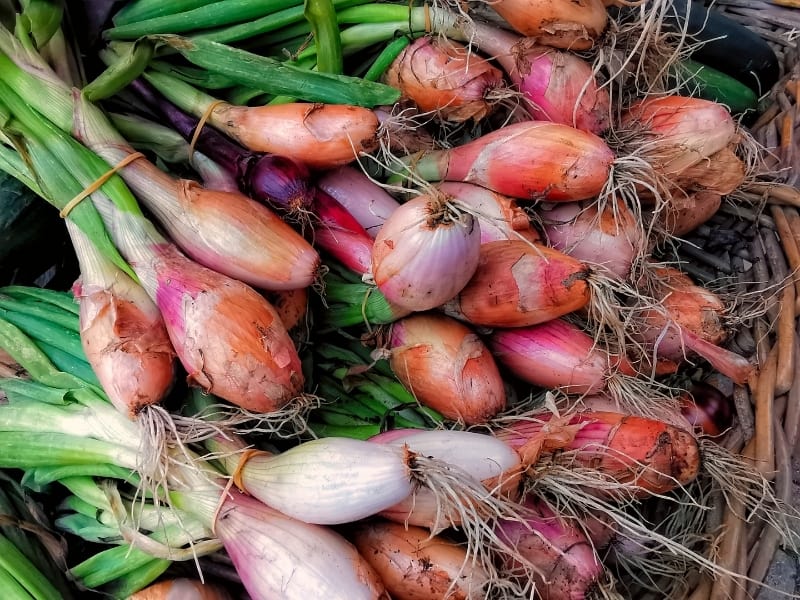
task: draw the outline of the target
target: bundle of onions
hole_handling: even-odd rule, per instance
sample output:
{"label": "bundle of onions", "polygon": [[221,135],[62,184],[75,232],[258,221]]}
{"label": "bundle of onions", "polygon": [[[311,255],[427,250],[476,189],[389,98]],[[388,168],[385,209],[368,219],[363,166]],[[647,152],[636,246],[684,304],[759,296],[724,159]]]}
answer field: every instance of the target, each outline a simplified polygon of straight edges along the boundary
{"label": "bundle of onions", "polygon": [[575,51],[590,49],[606,28],[608,16],[603,0],[550,0],[545,3],[528,0],[502,0],[489,4],[512,28],[524,35],[535,38],[539,42],[543,44]]}
{"label": "bundle of onions", "polygon": [[504,85],[503,73],[486,59],[477,55],[460,43],[442,36],[424,36],[416,39],[403,50],[392,63],[384,75],[384,82],[400,90],[403,98],[412,101],[422,112],[434,112],[440,120],[459,122],[471,120],[479,121],[491,113],[496,102],[501,98]]}
{"label": "bundle of onions", "polygon": [[250,597],[256,600],[279,598],[290,600],[307,600],[311,598],[339,597],[363,600],[388,600],[388,595],[382,582],[373,569],[347,540],[331,529],[303,522],[272,509],[253,498],[235,491],[227,492],[221,499],[219,489],[195,488],[187,492],[172,492],[173,502],[180,508],[198,517],[211,528],[222,543]]}
{"label": "bundle of onions", "polygon": [[175,78],[158,73],[148,73],[147,80],[172,102],[185,111],[199,118],[209,112],[208,123],[250,150],[288,157],[316,169],[326,169],[353,162],[361,153],[373,152],[378,146],[379,121],[373,110],[351,105],[295,102],[291,103],[259,106],[232,105],[212,97]]}
{"label": "bundle of onions", "polygon": [[211,159],[233,178],[242,192],[255,199],[269,204],[277,209],[281,208],[291,213],[307,209],[311,201],[310,173],[306,165],[290,158],[273,154],[252,151],[243,147],[213,127],[201,127],[198,132],[199,119],[183,111],[157,92],[144,78],[137,78],[128,86],[154,111],[169,121],[171,127],[190,142],[196,134],[195,148]]}
{"label": "bundle of onions", "polygon": [[586,475],[587,491],[598,495],[617,494],[642,498],[654,494],[662,494],[693,481],[700,470],[700,453],[698,443],[693,434],[663,421],[615,412],[599,411],[585,411],[562,417],[555,417],[550,413],[537,415],[510,423],[496,429],[494,435],[522,453],[532,446],[538,450],[539,464],[532,463],[530,477],[540,480],[553,475],[547,470],[560,467],[572,470],[577,475],[579,469],[586,469],[592,476]]}
{"label": "bundle of onions", "polygon": [[317,187],[339,202],[373,239],[386,220],[400,205],[392,196],[360,170],[351,166],[345,165],[336,169],[332,169],[321,173],[316,181]]}
{"label": "bundle of onions", "polygon": [[747,359],[720,346],[728,336],[722,321],[727,307],[718,295],[707,289],[694,283],[690,277],[673,267],[652,267],[651,285],[654,289],[650,292],[656,303],[648,302],[636,311],[636,330],[634,334],[646,344],[651,355],[649,359],[654,362],[660,359],[666,359],[680,364],[693,355],[698,355],[706,360],[718,371],[740,384],[746,383],[754,371],[754,365]]}
{"label": "bundle of onions", "polygon": [[229,600],[233,599],[228,591],[220,585],[187,578],[174,578],[160,581],[150,585],[130,596],[128,600],[178,600],[183,599],[190,600]]}
{"label": "bundle of onions", "polygon": [[478,266],[470,280],[456,296],[442,306],[445,313],[473,324],[494,327],[520,327],[545,322],[567,314],[586,306],[590,300],[589,269],[584,263],[559,251],[538,243],[519,240],[501,240],[480,245]]}
{"label": "bundle of onions", "polygon": [[486,422],[506,407],[506,397],[503,381],[491,352],[469,327],[443,314],[425,313],[403,317],[392,324],[388,348],[390,352],[389,363],[396,376],[421,404],[434,409],[447,418],[464,422],[469,425]]}
{"label": "bundle of onions", "polygon": [[597,197],[607,184],[615,155],[603,140],[596,135],[562,124],[538,121],[527,121],[504,126],[454,147],[412,156],[403,157],[399,160],[417,176],[430,181],[446,180],[473,183],[505,195],[524,200],[573,201]]}
{"label": "bundle of onions", "polygon": [[[172,177],[144,158],[138,158],[121,171],[125,181],[163,226],[173,241],[198,262],[221,273],[263,289],[295,289],[308,286],[314,281],[319,264],[319,255],[305,240],[271,210],[240,193],[209,190],[192,181]],[[111,165],[118,164],[135,153],[100,111],[80,96],[73,99],[76,110],[72,133]]]}
{"label": "bundle of onions", "polygon": [[563,203],[537,207],[537,214],[540,218],[547,240],[551,246],[579,260],[597,267],[623,280],[629,279],[635,259],[644,252],[644,232],[640,223],[622,200],[615,199],[607,203]]}
{"label": "bundle of onions", "polygon": [[448,195],[433,189],[401,205],[385,222],[374,241],[372,252],[372,274],[376,285],[390,302],[400,307],[415,311],[423,311],[437,307],[454,297],[467,283],[477,268],[480,249],[480,227],[472,215],[460,209]]}
{"label": "bundle of onions", "polygon": [[[371,241],[364,230],[334,198],[313,186],[308,168],[303,164],[283,156],[253,151],[242,147],[220,132],[210,127],[200,129],[197,139],[199,146],[223,166],[242,192],[284,214],[288,222],[298,222],[304,230],[309,225],[308,232],[313,235],[313,243],[361,275],[369,270]],[[132,86],[147,103],[170,120],[188,140],[193,138],[199,120],[186,114],[151,88],[146,81],[140,79],[133,82]]]}
{"label": "bundle of onions", "polygon": [[492,191],[480,186],[467,183],[444,181],[435,186],[444,193],[457,199],[459,205],[466,207],[480,223],[481,244],[503,240],[526,240],[530,242],[540,242],[540,237],[524,210],[519,207],[517,200]]}
{"label": "bundle of onions", "polygon": [[80,306],[79,318],[81,343],[87,359],[109,399],[116,408],[131,418],[136,418],[146,407],[158,404],[171,389],[175,376],[175,354],[161,313],[142,287],[121,270],[98,254],[85,236],[70,220],[66,224],[79,262],[81,277],[73,286],[73,293]]}
{"label": "bundle of onions", "polygon": [[[570,600],[590,597],[594,588],[602,583],[605,575],[605,569],[596,552],[590,539],[576,527],[554,513],[544,502],[528,497],[523,503],[525,521],[502,521],[498,525],[499,534],[519,551],[527,559],[539,568],[533,573],[537,596],[545,600]],[[514,564],[506,564],[503,570],[513,577],[515,568]]]}
{"label": "bundle of onions", "polygon": [[483,596],[490,576],[480,565],[469,561],[466,549],[461,545],[439,535],[433,535],[425,528],[400,524],[376,519],[356,525],[348,536],[365,559],[380,576],[392,598],[399,600],[440,600],[445,597],[454,600],[466,600]]}

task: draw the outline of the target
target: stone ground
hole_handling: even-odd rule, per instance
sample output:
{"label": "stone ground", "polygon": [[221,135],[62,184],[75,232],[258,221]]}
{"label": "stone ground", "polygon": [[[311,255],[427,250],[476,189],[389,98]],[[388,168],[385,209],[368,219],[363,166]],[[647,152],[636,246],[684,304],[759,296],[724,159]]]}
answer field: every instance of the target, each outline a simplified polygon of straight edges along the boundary
{"label": "stone ground", "polygon": [[[785,600],[791,597],[800,598],[800,562],[797,557],[778,550],[775,557],[766,581],[771,586],[781,591],[764,590],[757,596],[757,600]],[[796,457],[793,463],[793,480],[794,484],[793,503],[800,510],[800,457]],[[800,454],[795,451],[795,455]]]}

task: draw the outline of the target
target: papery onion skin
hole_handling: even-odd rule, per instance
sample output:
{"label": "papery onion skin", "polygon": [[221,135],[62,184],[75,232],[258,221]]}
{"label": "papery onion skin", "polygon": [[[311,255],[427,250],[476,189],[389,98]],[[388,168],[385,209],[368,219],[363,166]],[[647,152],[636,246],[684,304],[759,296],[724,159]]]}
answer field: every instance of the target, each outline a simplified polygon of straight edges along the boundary
{"label": "papery onion skin", "polygon": [[160,244],[152,249],[152,255],[128,259],[131,265],[140,277],[142,283],[161,311],[174,348],[192,383],[238,406],[255,412],[268,413],[283,407],[301,392],[304,381],[298,354],[275,309],[257,292],[245,284],[206,268],[186,258],[172,244]]}
{"label": "papery onion skin", "polygon": [[633,144],[640,147],[637,153],[647,156],[655,169],[665,176],[675,176],[725,148],[733,141],[736,135],[736,124],[727,109],[722,104],[698,98],[669,95],[649,98],[638,101],[629,108],[621,119],[621,127],[634,138]]}
{"label": "papery onion skin", "polygon": [[[497,495],[502,495],[515,500],[518,496],[523,472],[521,458],[514,449],[494,436],[462,431],[439,431],[405,430],[397,432],[387,432],[370,438],[370,442],[400,446],[406,445],[414,452],[439,459],[462,469],[481,481],[486,489]],[[453,526],[458,526],[461,522],[459,514],[443,514],[435,494],[426,488],[417,488],[413,494],[381,512],[381,516],[393,522],[414,525],[436,531]]]}
{"label": "papery onion skin", "polygon": [[644,244],[644,233],[630,209],[622,201],[613,201],[600,208],[597,204],[561,203],[545,208],[541,206],[538,210],[544,231],[551,246],[579,260],[595,265],[623,280],[628,280],[635,258],[642,252]]}
{"label": "papery onion skin", "polygon": [[436,410],[449,419],[460,420],[467,424],[483,423],[503,410],[506,404],[506,396],[502,378],[492,355],[477,335],[465,325],[443,314],[426,313],[407,316],[395,322],[392,327],[390,346],[390,366],[403,385],[414,394],[420,403]]}
{"label": "papery onion skin", "polygon": [[654,272],[658,286],[654,294],[659,303],[641,308],[637,314],[637,335],[650,347],[657,358],[665,358],[679,363],[695,353],[707,360],[718,370],[740,384],[745,384],[756,368],[746,358],[720,347],[727,337],[722,319],[726,308],[720,297],[711,291],[694,283],[689,277],[673,267],[658,267]]}
{"label": "papery onion skin", "polygon": [[446,150],[439,150],[405,159],[409,164],[413,164],[418,175],[428,180],[460,181],[477,184],[508,196],[524,200],[563,201],[577,201],[599,196],[608,181],[615,154],[599,136],[563,124],[540,121],[525,121],[504,126],[465,143]]}
{"label": "papery onion skin", "polygon": [[109,286],[76,283],[72,290],[80,304],[79,318],[81,343],[87,358],[109,399],[119,411],[133,419],[143,409],[164,399],[174,383],[175,375],[175,354],[159,309],[142,289],[122,273],[118,273],[119,279]]}
{"label": "papery onion skin", "polygon": [[557,388],[569,394],[590,394],[606,390],[608,380],[618,371],[628,375],[635,375],[635,371],[627,360],[604,351],[593,338],[574,325],[562,319],[555,319],[544,323],[524,328],[498,329],[491,333],[487,342],[498,362],[521,380],[545,388]]}
{"label": "papery onion skin", "polygon": [[223,544],[252,600],[308,600],[314,598],[336,598],[352,600],[389,600],[389,596],[377,574],[349,542],[329,528],[309,524],[293,519],[273,510],[254,499],[234,492],[225,499],[219,511],[214,530]]}
{"label": "papery onion skin", "polygon": [[371,565],[385,583],[388,591],[395,600],[439,600],[446,598],[453,600],[465,600],[482,597],[489,578],[485,570],[468,559],[467,552],[463,545],[457,544],[440,536],[432,536],[429,530],[424,528],[377,520],[358,524],[349,536],[361,554]]}
{"label": "papery onion skin", "polygon": [[[523,504],[525,520],[521,522],[513,521],[502,521],[497,525],[500,536],[520,553],[522,557],[538,568],[532,575],[536,584],[537,596],[545,600],[582,600],[588,597],[594,587],[599,584],[604,572],[604,568],[589,539],[576,527],[571,525],[564,519],[560,519],[543,503],[529,498]],[[513,574],[515,565],[509,562],[505,568]]]}
{"label": "papery onion skin", "polygon": [[302,324],[307,316],[309,295],[308,288],[300,288],[302,289],[270,292],[266,294],[266,298],[278,314],[281,321],[287,331],[291,331]]}
{"label": "papery onion skin", "polygon": [[479,56],[460,43],[445,37],[423,36],[413,41],[398,55],[384,75],[384,82],[400,90],[403,98],[411,100],[422,112],[434,112],[440,119],[454,122],[479,121],[492,112],[493,104],[486,99],[491,91],[504,85],[503,74],[486,59]]}
{"label": "papery onion skin", "polygon": [[675,190],[671,195],[667,204],[658,214],[659,222],[668,235],[679,237],[689,233],[707,221],[716,214],[722,204],[722,198],[720,194],[707,191],[699,191],[688,194],[680,190]]}
{"label": "papery onion skin", "polygon": [[266,152],[286,156],[299,161],[315,169],[331,168],[352,162],[362,153],[374,151],[377,147],[378,118],[371,110],[357,106],[313,103],[290,103],[277,105],[245,107],[226,104],[218,105],[213,111],[208,122],[220,128],[252,151]]}
{"label": "papery onion skin", "polygon": [[129,596],[128,600],[231,600],[232,598],[228,591],[219,585],[186,578],[175,578],[157,582]]}
{"label": "papery onion skin", "polygon": [[587,283],[589,269],[584,263],[559,251],[540,244],[517,240],[506,240],[481,244],[478,266],[473,276],[456,297],[445,304],[442,309],[449,315],[476,325],[492,327],[521,327],[548,321],[587,306],[590,300],[590,289]]}
{"label": "papery onion skin", "polygon": [[575,51],[590,49],[607,26],[608,16],[603,0],[500,0],[491,4],[492,8],[505,19],[511,27],[523,35],[535,38],[543,44]]}
{"label": "papery onion skin", "polygon": [[[573,414],[566,425],[578,425],[574,438],[559,449],[565,464],[572,464],[591,469],[627,487],[623,494],[633,493],[638,497],[664,493],[695,480],[699,472],[701,458],[697,441],[691,433],[661,421],[614,412],[598,411],[587,411]],[[494,432],[496,436],[515,448],[520,448],[540,433],[552,417],[552,413],[543,413],[536,417],[539,421],[528,419],[508,424]],[[610,493],[599,486],[597,490],[588,490],[601,495]]]}
{"label": "papery onion skin", "polygon": [[471,211],[480,224],[481,240],[482,244],[494,241],[509,240],[526,240],[532,242],[541,241],[539,234],[532,225],[528,216],[518,205],[517,199],[502,195],[480,186],[467,183],[446,181],[438,184],[437,188]]}
{"label": "papery onion skin", "polygon": [[464,286],[477,268],[480,245],[480,227],[474,218],[466,213],[452,214],[451,209],[443,206],[444,197],[425,194],[403,204],[389,217],[375,239],[372,254],[372,274],[377,286],[392,304],[414,311],[422,311],[435,308],[455,296]]}

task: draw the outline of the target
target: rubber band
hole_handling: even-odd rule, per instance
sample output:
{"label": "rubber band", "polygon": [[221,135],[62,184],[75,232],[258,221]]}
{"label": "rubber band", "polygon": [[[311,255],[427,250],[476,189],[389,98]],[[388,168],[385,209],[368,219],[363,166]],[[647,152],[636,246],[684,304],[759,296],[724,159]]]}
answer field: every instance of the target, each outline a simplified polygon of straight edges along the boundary
{"label": "rubber band", "polygon": [[189,145],[189,158],[191,159],[195,151],[195,146],[196,144],[202,129],[212,114],[215,108],[220,105],[227,103],[223,100],[215,100],[209,104],[195,128]]}
{"label": "rubber band", "polygon": [[59,213],[60,218],[66,218],[73,209],[84,199],[96,191],[110,179],[114,175],[120,170],[135,160],[146,157],[140,152],[134,152],[123,159],[87,187],[80,193],[66,203]]}
{"label": "rubber band", "polygon": [[425,32],[429,34],[432,30],[432,25],[430,11],[430,6],[426,3],[424,6],[424,12]]}
{"label": "rubber band", "polygon": [[255,449],[245,449],[242,453],[234,471],[231,476],[231,480],[241,492],[246,492],[241,480],[241,473],[243,468],[252,456],[258,454],[268,454],[263,451]]}

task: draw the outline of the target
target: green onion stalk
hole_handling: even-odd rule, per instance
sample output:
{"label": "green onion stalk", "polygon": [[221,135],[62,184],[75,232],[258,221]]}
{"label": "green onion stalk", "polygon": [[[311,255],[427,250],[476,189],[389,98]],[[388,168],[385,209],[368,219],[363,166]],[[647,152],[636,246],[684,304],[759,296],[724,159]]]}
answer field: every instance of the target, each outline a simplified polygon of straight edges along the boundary
{"label": "green onion stalk", "polygon": [[[121,180],[113,177],[90,197],[100,213],[113,240],[133,269],[145,290],[161,311],[171,342],[192,383],[244,409],[278,419],[303,409],[304,401],[290,402],[301,395],[303,380],[299,357],[291,340],[273,307],[256,291],[245,284],[190,260],[156,230],[152,223],[144,217],[130,192]],[[47,142],[61,161],[63,173],[78,180],[72,184],[81,190],[107,171],[107,167],[99,157],[56,128],[45,127],[44,122],[31,120],[30,126],[47,138]],[[29,83],[33,80],[17,68],[16,76]]]}
{"label": "green onion stalk", "polygon": [[330,261],[325,261],[330,271],[325,275],[324,282],[326,309],[321,314],[322,319],[321,324],[322,328],[338,329],[364,324],[368,328],[378,325],[389,324],[407,315],[409,311],[391,304],[374,284],[365,283],[352,272]]}
{"label": "green onion stalk", "polygon": [[[9,87],[28,86],[13,109],[22,112],[21,100],[38,88],[49,95],[48,104],[32,103],[33,107],[63,131],[71,133],[93,151],[94,179],[108,172],[112,165],[125,165],[119,171],[126,183],[158,221],[172,240],[193,259],[214,270],[259,288],[271,290],[305,288],[314,282],[319,262],[318,254],[304,238],[268,208],[239,192],[208,189],[191,180],[173,177],[136,152],[113,126],[101,110],[63,82],[52,84],[52,78],[39,77],[38,72],[48,68],[40,59],[35,60],[21,51],[21,45],[6,31],[0,30],[0,44],[9,54],[2,58],[4,78]],[[34,77],[14,66],[14,60],[38,70]]]}
{"label": "green onion stalk", "polygon": [[[79,263],[80,277],[73,287],[73,294],[79,302],[79,331],[54,325],[56,333],[45,341],[58,348],[57,341],[67,338],[73,341],[71,347],[59,347],[78,359],[85,355],[98,381],[115,407],[130,418],[138,418],[146,408],[158,405],[166,396],[172,387],[175,377],[174,359],[175,355],[160,311],[139,283],[104,255],[87,235],[68,217],[65,221]],[[36,181],[41,183],[33,190],[48,199],[50,203],[63,209],[81,190],[75,181],[68,177],[43,141],[19,122],[11,121],[10,128],[19,130],[24,137],[26,148]],[[4,310],[0,302],[0,314],[18,324],[20,316]],[[102,221],[91,202],[82,203],[85,209]],[[45,317],[35,329],[39,330],[48,322]]]}
{"label": "green onion stalk", "polygon": [[54,533],[41,508],[20,483],[0,471],[0,539],[0,576],[3,581],[14,582],[3,588],[6,597],[14,598],[10,590],[22,588],[26,593],[19,598],[42,600],[54,598],[69,600],[75,597],[75,591],[65,578],[65,547],[62,539]]}
{"label": "green onion stalk", "polygon": [[329,401],[310,413],[309,427],[317,437],[327,437],[332,436],[365,439],[391,429],[435,429],[443,425],[445,419],[434,410],[422,406],[394,375],[385,360],[372,358],[358,340],[347,343],[346,338],[331,342],[322,342],[314,347],[313,358],[318,377],[315,381],[319,393]]}

